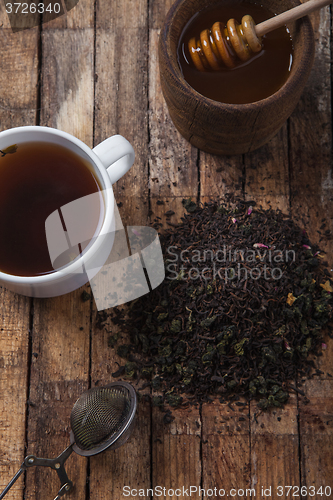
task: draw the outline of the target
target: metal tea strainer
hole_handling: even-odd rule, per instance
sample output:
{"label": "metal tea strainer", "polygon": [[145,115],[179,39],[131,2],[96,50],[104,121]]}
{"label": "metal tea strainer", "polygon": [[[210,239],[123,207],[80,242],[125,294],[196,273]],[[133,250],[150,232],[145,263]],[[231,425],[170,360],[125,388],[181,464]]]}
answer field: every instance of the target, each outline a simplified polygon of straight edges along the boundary
{"label": "metal tea strainer", "polygon": [[93,388],[82,394],[73,406],[70,418],[71,425],[70,440],[71,444],[55,459],[48,459],[40,458],[30,455],[26,457],[19,470],[0,495],[0,500],[4,497],[22,473],[30,467],[35,466],[43,466],[55,469],[61,482],[60,490],[54,500],[58,500],[73,487],[73,483],[69,480],[64,467],[65,462],[73,451],[82,456],[90,456],[95,455],[109,448],[115,449],[124,444],[131,434],[137,403],[136,393],[132,386],[125,382],[115,382],[106,386]]}

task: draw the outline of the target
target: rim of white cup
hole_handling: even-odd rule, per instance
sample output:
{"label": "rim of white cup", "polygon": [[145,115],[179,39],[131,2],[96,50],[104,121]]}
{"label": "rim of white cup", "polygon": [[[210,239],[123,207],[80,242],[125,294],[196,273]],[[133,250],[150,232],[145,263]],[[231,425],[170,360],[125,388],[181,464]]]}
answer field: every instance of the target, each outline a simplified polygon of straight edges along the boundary
{"label": "rim of white cup", "polygon": [[[45,283],[50,283],[71,274],[75,274],[82,271],[82,265],[90,259],[95,254],[99,247],[103,242],[104,238],[98,238],[99,234],[104,234],[103,229],[111,227],[112,218],[114,217],[114,199],[111,181],[109,177],[106,169],[97,155],[83,141],[68,133],[51,127],[39,126],[24,126],[8,129],[0,132],[0,140],[8,136],[14,137],[22,132],[33,133],[39,132],[48,135],[55,135],[64,139],[71,143],[73,143],[89,157],[91,165],[94,169],[98,168],[98,172],[104,183],[101,191],[104,202],[104,219],[94,242],[90,242],[87,249],[71,263],[64,266],[56,270],[37,276],[22,276],[6,273],[0,270],[0,279],[5,282],[31,285]],[[38,137],[35,141],[38,142]],[[29,138],[27,141],[20,142],[28,142]]]}

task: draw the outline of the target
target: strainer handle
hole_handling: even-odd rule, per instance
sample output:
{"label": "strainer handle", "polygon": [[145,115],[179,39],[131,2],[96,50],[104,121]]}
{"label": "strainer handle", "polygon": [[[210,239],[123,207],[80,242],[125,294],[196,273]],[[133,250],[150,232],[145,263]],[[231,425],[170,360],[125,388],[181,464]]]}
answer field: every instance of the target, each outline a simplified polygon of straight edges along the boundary
{"label": "strainer handle", "polygon": [[0,500],[4,498],[4,497],[17,480],[20,476],[26,469],[26,467],[24,463],[23,463],[21,467],[18,471],[5,488],[1,493],[0,496]]}
{"label": "strainer handle", "polygon": [[64,484],[63,484],[54,500],[60,500],[61,497],[71,490],[73,483],[70,481]]}
{"label": "strainer handle", "polygon": [[39,458],[32,455],[26,457],[24,461],[26,467],[33,466],[39,466],[50,467],[56,471],[61,483],[61,487],[55,499],[53,500],[57,500],[72,489],[73,485],[72,481],[70,481],[65,470],[64,465],[65,462],[71,454],[73,450],[72,444],[66,448],[59,456],[54,459],[49,459]]}
{"label": "strainer handle", "polygon": [[33,455],[30,455],[25,458],[23,463],[18,471],[5,488],[0,495],[0,500],[2,500],[6,494],[14,484],[23,472],[29,468],[35,466],[39,466],[50,467],[56,471],[61,482],[61,487],[55,499],[53,500],[59,500],[61,496],[68,492],[72,489],[73,485],[72,481],[70,481],[65,470],[64,465],[65,462],[73,451],[72,444],[70,444],[56,459],[49,459],[39,458]]}

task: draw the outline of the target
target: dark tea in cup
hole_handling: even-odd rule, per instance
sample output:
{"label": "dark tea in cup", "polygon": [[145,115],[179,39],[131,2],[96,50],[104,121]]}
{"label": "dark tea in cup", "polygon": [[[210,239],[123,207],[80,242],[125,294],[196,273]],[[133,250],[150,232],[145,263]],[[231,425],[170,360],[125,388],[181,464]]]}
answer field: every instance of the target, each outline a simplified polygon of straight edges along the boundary
{"label": "dark tea in cup", "polygon": [[62,216],[61,207],[94,193],[99,193],[99,196],[89,197],[89,215],[86,219],[87,234],[91,234],[91,238],[96,234],[104,212],[102,188],[89,161],[64,146],[49,142],[26,142],[11,146],[0,152],[0,271],[14,276],[37,276],[52,273],[62,266],[68,264],[81,254],[90,241],[86,241],[79,245],[77,254],[72,250],[54,267],[51,261],[46,237],[45,222],[53,212],[58,210],[65,235],[67,230],[65,221]]}

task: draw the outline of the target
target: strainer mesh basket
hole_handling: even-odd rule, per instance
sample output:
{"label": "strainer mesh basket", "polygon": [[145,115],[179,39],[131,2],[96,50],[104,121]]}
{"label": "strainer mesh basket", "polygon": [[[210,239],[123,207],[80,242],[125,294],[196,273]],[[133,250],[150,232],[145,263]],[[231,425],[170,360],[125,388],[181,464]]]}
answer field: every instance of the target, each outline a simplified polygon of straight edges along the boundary
{"label": "strainer mesh basket", "polygon": [[131,410],[131,396],[129,391],[126,387],[120,386],[100,387],[96,387],[85,393],[78,399],[73,407],[71,414],[71,426],[77,446],[83,450],[90,450],[106,441],[112,440],[112,435],[116,436],[126,424]]}

